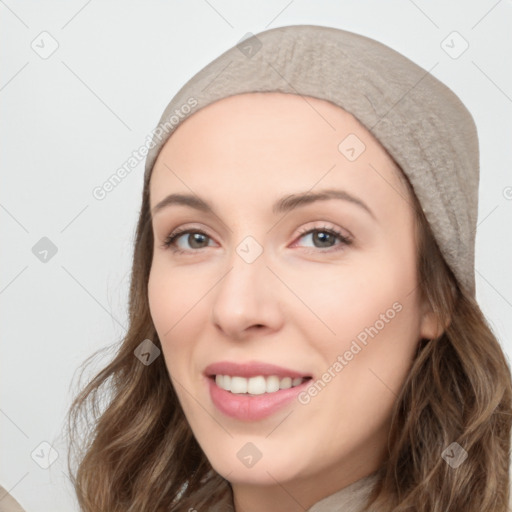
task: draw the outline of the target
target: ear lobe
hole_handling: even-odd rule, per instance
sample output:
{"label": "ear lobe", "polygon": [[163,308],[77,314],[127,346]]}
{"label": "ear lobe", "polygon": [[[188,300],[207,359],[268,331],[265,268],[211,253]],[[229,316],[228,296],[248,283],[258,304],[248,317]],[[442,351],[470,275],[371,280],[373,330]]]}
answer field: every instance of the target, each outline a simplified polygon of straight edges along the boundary
{"label": "ear lobe", "polygon": [[437,338],[441,336],[448,326],[450,322],[448,321],[444,327],[442,324],[438,316],[432,309],[428,303],[424,303],[424,305],[420,327],[420,337],[426,339],[433,339]]}
{"label": "ear lobe", "polygon": [[424,312],[421,322],[420,331],[420,337],[424,339],[433,339],[438,337],[442,332],[440,328],[439,323],[436,316],[432,311]]}

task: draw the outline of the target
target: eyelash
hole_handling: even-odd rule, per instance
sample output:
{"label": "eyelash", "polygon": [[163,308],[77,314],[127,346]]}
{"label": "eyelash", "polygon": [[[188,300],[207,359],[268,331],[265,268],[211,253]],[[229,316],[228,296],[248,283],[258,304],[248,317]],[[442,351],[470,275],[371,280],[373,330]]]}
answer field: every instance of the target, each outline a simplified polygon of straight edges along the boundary
{"label": "eyelash", "polygon": [[[198,252],[200,249],[185,250],[179,249],[174,245],[176,241],[181,235],[193,233],[198,233],[210,238],[208,234],[199,229],[191,228],[178,228],[167,237],[162,245],[163,249],[170,249],[174,253],[179,254],[193,252]],[[352,244],[352,240],[344,235],[336,229],[323,226],[323,227],[304,229],[300,231],[298,239],[303,238],[305,235],[316,232],[324,232],[334,236],[342,242],[337,246],[348,246]],[[320,252],[333,252],[341,249],[335,247],[323,248],[312,248],[320,250]]]}

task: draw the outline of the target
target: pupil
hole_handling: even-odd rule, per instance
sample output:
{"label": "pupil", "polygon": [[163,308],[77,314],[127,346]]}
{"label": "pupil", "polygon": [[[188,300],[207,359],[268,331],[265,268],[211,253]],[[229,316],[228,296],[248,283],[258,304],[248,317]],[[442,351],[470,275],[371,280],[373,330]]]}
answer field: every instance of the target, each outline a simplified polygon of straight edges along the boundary
{"label": "pupil", "polygon": [[[206,237],[202,234],[198,233],[194,233],[194,234],[189,235],[189,239],[191,236],[192,238],[193,243],[191,243],[191,247],[194,247],[194,243],[197,241],[201,242],[201,236],[203,239]],[[204,240],[202,241],[204,242]],[[199,248],[201,248],[200,246]]]}
{"label": "pupil", "polygon": [[317,239],[319,236],[320,240],[320,243],[325,243],[326,241],[328,242],[330,235],[331,237],[330,233],[322,232],[318,232],[316,233]]}

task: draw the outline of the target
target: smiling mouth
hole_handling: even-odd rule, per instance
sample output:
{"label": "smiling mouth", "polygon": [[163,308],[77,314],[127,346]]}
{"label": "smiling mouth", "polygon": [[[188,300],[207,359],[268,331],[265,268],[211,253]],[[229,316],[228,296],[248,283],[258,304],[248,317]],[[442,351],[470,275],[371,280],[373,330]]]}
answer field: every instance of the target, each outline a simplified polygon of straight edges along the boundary
{"label": "smiling mouth", "polygon": [[293,378],[289,377],[280,377],[276,375],[265,376],[261,375],[247,378],[241,376],[219,375],[211,375],[209,378],[214,381],[217,386],[222,389],[230,392],[234,394],[247,395],[258,395],[275,393],[281,390],[288,389],[299,386],[311,378],[310,376]]}

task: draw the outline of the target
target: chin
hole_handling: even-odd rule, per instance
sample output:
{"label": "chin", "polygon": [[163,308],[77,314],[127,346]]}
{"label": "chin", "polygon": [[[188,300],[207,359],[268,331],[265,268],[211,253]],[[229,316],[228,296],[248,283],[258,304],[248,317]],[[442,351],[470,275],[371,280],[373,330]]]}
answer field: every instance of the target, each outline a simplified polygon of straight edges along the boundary
{"label": "chin", "polygon": [[[211,457],[207,457],[215,471],[232,483],[244,483],[258,485],[276,485],[276,480],[279,482],[285,482],[300,476],[302,468],[300,467],[301,461],[288,457],[274,451],[273,455],[267,456],[263,452],[257,461],[244,460],[244,454],[250,452],[252,448],[247,448],[243,452],[238,446],[244,447],[247,443],[237,443],[237,447],[233,451],[225,449],[224,453],[216,453]],[[226,456],[227,453],[232,453],[234,456]]]}

